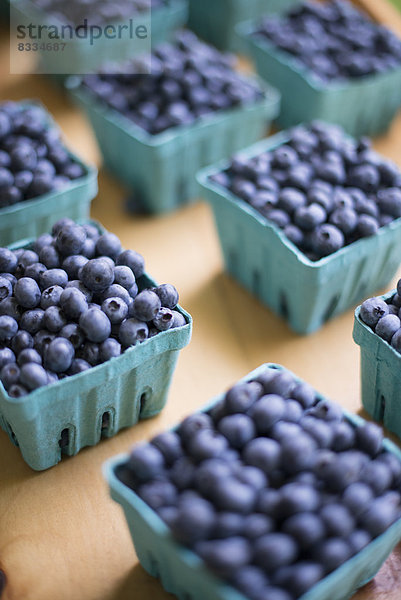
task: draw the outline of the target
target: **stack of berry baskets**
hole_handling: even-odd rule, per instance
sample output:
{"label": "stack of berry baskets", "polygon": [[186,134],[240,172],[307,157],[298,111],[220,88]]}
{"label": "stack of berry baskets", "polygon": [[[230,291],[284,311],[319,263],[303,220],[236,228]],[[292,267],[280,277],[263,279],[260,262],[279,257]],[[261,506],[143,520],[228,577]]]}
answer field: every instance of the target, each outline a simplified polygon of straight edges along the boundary
{"label": "stack of berry baskets", "polygon": [[381,297],[374,297],[367,300],[356,310],[354,328],[354,339],[361,349],[362,403],[367,412],[376,420],[383,423],[392,432],[401,438],[401,422],[399,406],[401,377],[401,320],[401,279],[396,289]]}
{"label": "stack of berry baskets", "polygon": [[97,195],[97,169],[83,163],[64,146],[58,129],[44,107],[36,102],[24,101],[22,102],[5,102],[0,104],[0,245],[4,246],[21,239],[36,237],[52,228],[53,224],[61,218],[66,217],[78,220],[88,218],[91,200]]}
{"label": "stack of berry baskets", "polygon": [[94,223],[79,225],[68,219],[63,219],[55,224],[51,232],[29,242],[21,242],[13,247],[0,249],[0,424],[20,450],[25,461],[35,470],[47,469],[60,461],[62,454],[75,455],[83,446],[95,445],[104,437],[111,437],[121,429],[158,414],[165,405],[169,386],[180,350],[190,342],[191,316],[179,307],[177,290],[170,283],[159,286],[145,273],[143,256],[132,250],[123,250],[117,236],[104,230]]}
{"label": "stack of berry baskets", "polygon": [[400,264],[401,240],[401,174],[396,165],[376,154],[367,139],[351,140],[338,126],[314,122],[309,125],[300,126],[259,143],[235,156],[233,160],[206,169],[199,174],[198,178],[213,208],[227,271],[275,312],[283,317],[294,331],[304,334],[316,331],[329,319],[343,312],[374,291],[388,285]]}
{"label": "stack of berry baskets", "polygon": [[[261,83],[257,78],[241,75],[234,69],[235,61],[234,56],[221,54],[218,50],[201,42],[193,33],[187,30],[177,34],[173,43],[158,46],[151,55],[118,66],[115,73],[98,74],[86,77],[82,81],[72,78],[66,83],[86,113],[93,127],[107,169],[131,189],[134,196],[134,206],[152,213],[161,213],[173,210],[197,198],[200,192],[195,177],[199,169],[236,151],[248,144],[256,141],[265,135],[271,121],[279,112],[279,95],[275,90]],[[153,74],[140,76],[130,74],[141,72],[142,66],[146,69],[150,61]]]}
{"label": "stack of berry baskets", "polygon": [[167,592],[197,600],[344,600],[375,575],[391,551],[401,539],[401,506],[400,502],[401,456],[399,449],[384,437],[380,427],[343,411],[341,407],[324,398],[288,371],[277,365],[263,365],[202,410],[188,417],[174,429],[157,435],[147,444],[136,445],[129,454],[117,457],[106,464],[105,471],[113,499],[122,504],[140,563],[153,576],[159,577]]}
{"label": "stack of berry baskets", "polygon": [[282,108],[278,121],[283,128],[314,119],[320,119],[337,123],[342,126],[352,135],[376,135],[386,131],[401,105],[401,40],[387,28],[372,22],[369,17],[347,1],[337,0],[333,2],[305,2],[293,8],[287,15],[268,17],[258,22],[244,23],[237,27],[256,64],[258,73],[282,92]]}

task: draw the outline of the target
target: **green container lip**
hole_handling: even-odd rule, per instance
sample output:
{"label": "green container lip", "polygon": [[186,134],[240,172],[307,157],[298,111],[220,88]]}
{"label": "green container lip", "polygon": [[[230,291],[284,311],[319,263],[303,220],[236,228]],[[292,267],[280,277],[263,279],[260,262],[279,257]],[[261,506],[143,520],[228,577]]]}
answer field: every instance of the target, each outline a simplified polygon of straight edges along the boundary
{"label": "green container lip", "polygon": [[[97,178],[98,172],[97,168],[93,165],[85,162],[67,148],[63,140],[63,146],[72,160],[83,168],[85,172],[84,175],[71,181],[59,190],[53,190],[47,193],[28,200],[21,201],[14,205],[0,209],[0,217],[12,215],[23,212],[26,208],[31,207],[41,206],[53,201],[57,201],[57,194],[72,191],[81,187],[83,183],[92,182]],[[34,107],[42,109],[46,117],[46,125],[49,130],[54,130],[61,131],[44,105],[38,100],[29,99],[17,102],[20,107]]]}
{"label": "green container lip", "polygon": [[[134,356],[135,351],[138,355],[138,348],[142,348],[151,347],[156,344],[155,340],[166,339],[175,337],[184,331],[187,335],[187,343],[189,342],[192,332],[192,327],[193,321],[192,316],[178,304],[176,310],[182,314],[186,321],[186,325],[181,327],[161,332],[155,336],[147,339],[142,343],[129,348],[119,356],[113,358],[106,362],[95,366],[85,371],[58,381],[46,386],[39,388],[20,398],[13,398],[8,395],[1,380],[0,381],[0,405],[2,401],[14,406],[22,406],[40,398],[46,394],[49,389],[55,392],[62,386],[66,387],[66,385],[71,381],[75,382],[79,379],[84,381],[87,376],[100,371],[104,366],[119,360],[127,356]],[[31,244],[34,240],[22,240],[9,246],[10,249],[15,249],[25,247]],[[144,273],[139,280],[145,280],[150,287],[154,287],[158,285],[148,274]],[[102,227],[94,220],[88,221],[98,227]],[[55,393],[54,402],[58,401]]]}
{"label": "green container lip", "polygon": [[[290,54],[278,48],[271,42],[264,38],[255,36],[257,23],[253,20],[238,24],[235,29],[238,36],[243,39],[251,46],[255,46],[260,50],[266,52],[274,58],[283,66],[298,76],[302,77],[305,82],[310,88],[319,93],[326,92],[340,92],[351,87],[358,87],[360,83],[364,84],[369,83],[374,87],[378,80],[391,76],[395,72],[401,72],[401,63],[399,66],[382,73],[376,73],[357,78],[353,78],[323,82],[314,76],[313,72],[297,60]],[[277,17],[277,15],[271,15],[272,18]]]}
{"label": "green container lip", "polygon": [[[166,524],[153,509],[142,500],[134,491],[119,480],[116,474],[116,469],[126,463],[130,453],[122,453],[106,461],[102,468],[103,474],[109,485],[112,498],[117,501],[121,500],[130,506],[135,507],[149,527],[155,531],[158,536],[165,539],[172,539],[170,530]],[[204,565],[203,561],[195,553],[176,542],[175,547],[176,552],[184,562],[192,568],[205,570],[206,576],[211,577],[215,580],[219,589],[227,600],[247,600],[247,598],[238,591],[215,577]],[[385,537],[391,530],[400,528],[401,518],[396,521],[382,534],[373,540],[361,551],[352,557],[342,565],[319,582],[298,600],[308,600],[313,593],[313,600],[316,600],[319,587],[326,585],[328,581],[337,582],[341,579],[341,569],[362,555],[367,554],[372,545],[378,546]],[[273,368],[290,373],[299,382],[303,381],[286,368],[274,363],[265,363],[244,377],[239,381],[249,381],[267,368]],[[385,438],[382,445],[386,451],[394,454],[401,461],[401,450],[390,439]],[[344,417],[355,427],[365,422],[363,418],[344,409],[343,410]],[[221,394],[194,413],[207,411],[223,398],[225,394]],[[326,399],[323,395],[316,393],[319,400]],[[170,429],[175,430],[179,424]]]}
{"label": "green container lip", "polygon": [[269,85],[260,76],[244,76],[249,80],[258,84],[263,92],[263,98],[254,103],[226,110],[216,111],[190,125],[172,128],[153,136],[117,111],[98,100],[94,95],[80,87],[83,77],[72,76],[67,79],[65,85],[69,92],[83,104],[98,113],[107,121],[148,147],[160,147],[169,144],[179,138],[183,137],[191,132],[224,120],[235,115],[250,113],[257,107],[265,105],[273,109],[269,118],[273,119],[278,116],[281,94],[277,89]]}
{"label": "green container lip", "polygon": [[[361,305],[359,305],[355,311],[355,319],[353,337],[355,342],[359,345],[362,345],[357,339],[356,329],[357,327],[361,328],[368,334],[376,341],[384,347],[386,347],[388,352],[390,352],[400,364],[401,368],[401,354],[394,349],[391,344],[376,334],[362,319],[360,315]],[[381,296],[376,296],[385,301],[391,300],[393,296],[397,293],[397,289],[395,289]]]}
{"label": "green container lip", "polygon": [[[222,186],[210,180],[210,176],[214,175],[226,170],[230,164],[230,160],[224,159],[216,164],[201,170],[197,175],[197,179],[201,186],[214,192],[220,196],[225,201],[239,208],[261,225],[267,229],[271,230],[291,252],[296,257],[298,262],[310,269],[319,269],[340,259],[346,257],[362,244],[366,245],[370,240],[385,236],[388,231],[392,229],[401,229],[401,218],[396,219],[392,222],[385,226],[380,228],[374,236],[363,238],[345,246],[336,252],[324,257],[317,261],[312,261],[289,240],[282,230],[273,223],[270,222],[254,208],[243,200]],[[265,151],[270,151],[286,143],[289,139],[287,132],[284,131],[261,141],[235,154],[251,158]]]}

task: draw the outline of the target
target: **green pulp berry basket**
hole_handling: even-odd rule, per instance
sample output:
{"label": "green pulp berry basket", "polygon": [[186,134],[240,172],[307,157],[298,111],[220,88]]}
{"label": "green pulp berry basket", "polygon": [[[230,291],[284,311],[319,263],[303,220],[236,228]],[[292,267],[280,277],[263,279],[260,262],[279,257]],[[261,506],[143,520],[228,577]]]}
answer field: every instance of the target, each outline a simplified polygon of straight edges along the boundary
{"label": "green pulp berry basket", "polygon": [[135,195],[136,201],[144,211],[155,214],[168,212],[176,209],[199,196],[199,187],[196,180],[197,171],[208,164],[225,157],[264,136],[271,121],[279,112],[279,95],[276,90],[260,83],[264,92],[263,99],[252,105],[225,111],[221,111],[190,126],[174,128],[158,135],[151,135],[115,111],[98,102],[86,91],[79,87],[80,81],[72,78],[66,82],[78,103],[85,111],[92,125],[101,150],[106,168],[130,189]]}
{"label": "green pulp berry basket", "polygon": [[[175,542],[169,529],[156,513],[134,492],[118,479],[116,472],[127,460],[128,455],[121,455],[105,463],[104,472],[109,484],[112,498],[122,506],[131,534],[139,561],[149,574],[160,579],[165,590],[181,599],[188,598],[192,600],[247,600],[241,593],[214,577],[196,554]],[[374,577],[388,556],[401,539],[401,518],[359,553],[345,563],[302,596],[299,600],[345,600],[351,597],[354,592]],[[255,378],[269,366],[285,371],[281,366],[268,364],[260,367],[245,377],[244,381]],[[384,440],[385,450],[394,454],[401,460],[401,452],[390,440]],[[355,425],[363,424],[363,419],[344,411],[347,420]],[[208,410],[224,396],[219,396],[203,410]]]}
{"label": "green pulp berry basket", "polygon": [[349,133],[354,136],[367,135],[377,135],[387,130],[401,105],[401,66],[386,73],[372,75],[344,82],[326,84],[318,81],[309,70],[302,66],[289,54],[278,49],[266,39],[259,39],[254,36],[256,24],[247,22],[238,25],[238,33],[244,39],[255,62],[259,75],[278,88],[282,95],[282,107],[278,120],[280,126],[287,127],[306,121],[318,119],[339,124]]}
{"label": "green pulp berry basket", "polygon": [[[401,438],[401,417],[400,404],[401,396],[400,392],[401,386],[401,355],[387,342],[381,338],[368,326],[362,320],[360,316],[360,307],[358,307],[355,314],[353,337],[355,341],[361,348],[361,366],[362,402],[364,407],[374,420],[384,423],[385,427]],[[390,300],[396,292],[396,290],[381,297],[386,301]]]}
{"label": "green pulp berry basket", "polygon": [[[327,321],[355,305],[364,297],[389,284],[401,261],[401,219],[397,219],[387,226],[380,229],[376,235],[356,242],[327,257],[315,262],[308,259],[284,234],[277,226],[271,223],[255,209],[223,187],[210,180],[210,176],[230,167],[227,161],[199,172],[198,179],[213,209],[227,272],[277,314],[283,317],[294,331],[301,334],[308,334],[317,330]],[[240,154],[246,157],[252,157],[275,148],[288,141],[288,135],[284,132],[256,144]]]}
{"label": "green pulp berry basket", "polygon": [[264,14],[283,12],[300,2],[299,0],[189,0],[189,27],[201,37],[223,50],[237,51],[241,49],[241,43],[235,31],[236,26],[244,21],[257,19]]}
{"label": "green pulp berry basket", "polygon": [[[51,229],[55,222],[64,217],[68,217],[74,220],[88,219],[92,199],[96,196],[98,189],[96,168],[83,163],[74,155],[69,153],[70,157],[84,169],[85,173],[81,178],[72,181],[59,191],[54,191],[32,199],[18,203],[12,206],[0,208],[0,246],[5,246],[22,239],[35,238]],[[45,110],[39,102],[24,101],[22,106],[38,106]],[[56,125],[48,114],[48,127],[54,129]]]}
{"label": "green pulp berry basket", "polygon": [[[82,373],[62,380],[37,390],[24,397],[17,399],[9,397],[0,381],[0,425],[9,436],[12,442],[20,448],[24,460],[34,470],[45,470],[57,464],[61,459],[63,453],[71,456],[77,454],[83,447],[96,445],[104,437],[112,437],[124,428],[132,426],[140,420],[155,416],[163,409],[167,400],[168,391],[180,350],[190,342],[192,328],[192,317],[179,307],[186,320],[185,326],[161,333],[126,351],[122,355]],[[157,285],[147,274],[138,279],[139,290]],[[11,247],[28,247],[31,242],[25,241]]]}
{"label": "green pulp berry basket", "polygon": [[[71,40],[66,39],[66,48],[63,52],[40,50],[40,71],[49,74],[55,74],[58,80],[63,80],[66,75],[78,73],[87,74],[92,72],[105,62],[112,61],[119,61],[131,57],[135,54],[144,50],[144,40],[132,39],[127,36],[127,38],[122,37],[117,43],[111,43],[110,39],[103,37],[92,45],[86,40],[75,39]],[[175,30],[185,25],[188,17],[188,7],[187,0],[166,0],[165,6],[156,9],[141,18],[141,25],[146,26],[151,33],[150,46],[170,40]],[[31,23],[38,25],[58,25],[58,20],[39,9],[29,0],[13,0],[12,9],[15,23],[27,26]],[[110,24],[117,29],[127,27],[127,22]],[[49,38],[49,42],[55,41]]]}

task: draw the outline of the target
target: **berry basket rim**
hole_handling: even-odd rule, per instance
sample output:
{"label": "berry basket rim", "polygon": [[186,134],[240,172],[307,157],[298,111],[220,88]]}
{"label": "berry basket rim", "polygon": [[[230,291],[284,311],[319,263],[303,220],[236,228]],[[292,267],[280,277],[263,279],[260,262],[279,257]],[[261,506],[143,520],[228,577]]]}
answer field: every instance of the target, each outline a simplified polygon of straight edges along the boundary
{"label": "berry basket rim", "polygon": [[[346,258],[348,254],[356,252],[360,245],[374,244],[378,237],[382,237],[392,230],[401,230],[401,217],[396,219],[384,227],[380,227],[377,233],[372,236],[362,238],[343,247],[337,251],[316,261],[311,260],[287,238],[283,230],[270,221],[244,200],[237,196],[221,185],[212,181],[210,177],[228,169],[231,163],[229,159],[224,159],[197,172],[197,181],[204,188],[213,192],[230,205],[247,214],[262,227],[272,231],[296,258],[298,262],[308,268],[316,270],[336,261]],[[246,158],[253,158],[266,151],[272,151],[290,140],[287,129],[264,139],[234,154]],[[384,158],[380,154],[374,151],[379,157]],[[350,139],[356,139],[346,135]]]}
{"label": "berry basket rim", "polygon": [[[103,475],[109,486],[112,499],[119,503],[123,502],[140,513],[141,517],[154,532],[160,537],[171,540],[174,544],[175,553],[192,569],[201,569],[205,571],[205,576],[214,581],[225,600],[247,600],[246,596],[217,577],[205,566],[201,558],[191,550],[175,541],[168,526],[154,510],[140,498],[138,494],[117,478],[116,469],[127,462],[130,453],[125,452],[111,458],[104,462],[102,466]],[[299,598],[299,600],[309,600],[310,596],[315,600],[320,587],[325,587],[328,581],[336,581],[341,575],[341,570],[350,563],[368,552],[372,545],[379,546],[383,538],[388,535],[390,531],[400,529],[401,537],[401,516],[383,533],[369,543],[366,547],[349,559],[342,565],[325,577]],[[298,383],[303,383],[303,380],[288,369],[277,363],[265,363],[240,379],[237,383],[249,381],[256,377],[267,368],[271,368],[286,372],[293,376]],[[384,438],[383,445],[385,451],[393,454],[401,461],[401,449],[388,438]],[[347,421],[355,426],[362,425],[366,420],[342,407],[343,414]],[[216,396],[206,404],[189,414],[208,411],[226,395],[223,393]],[[328,399],[322,394],[316,391],[316,396],[319,400]],[[179,422],[176,425],[167,429],[173,431],[178,428]]]}

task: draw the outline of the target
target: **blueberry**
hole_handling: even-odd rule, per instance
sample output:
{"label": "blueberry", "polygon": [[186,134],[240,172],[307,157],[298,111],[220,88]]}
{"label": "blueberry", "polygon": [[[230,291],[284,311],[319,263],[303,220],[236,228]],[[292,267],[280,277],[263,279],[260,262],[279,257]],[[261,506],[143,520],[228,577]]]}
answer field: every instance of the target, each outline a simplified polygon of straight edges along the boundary
{"label": "blueberry", "polygon": [[288,517],[297,513],[310,512],[314,512],[319,508],[321,499],[318,491],[310,485],[297,482],[291,482],[293,483],[288,483],[281,487],[280,492],[280,499],[278,509],[280,513],[283,517]]}
{"label": "blueberry", "polygon": [[240,414],[230,415],[222,418],[219,423],[218,428],[219,432],[227,439],[230,445],[235,448],[241,448],[254,438],[256,433],[255,426],[251,418],[246,415]]}
{"label": "blueberry", "polygon": [[232,581],[233,585],[245,595],[252,598],[266,588],[268,584],[268,578],[262,569],[253,565],[249,565],[237,570],[234,575]]}
{"label": "blueberry", "polygon": [[99,296],[100,301],[104,301],[105,299],[112,298],[119,298],[123,300],[129,308],[133,304],[132,299],[128,290],[118,284],[114,283],[104,290]]}
{"label": "blueberry", "polygon": [[377,324],[375,328],[375,333],[381,337],[381,338],[390,343],[392,338],[397,331],[401,329],[401,322],[399,317],[393,314],[388,314],[380,319]]}
{"label": "blueberry", "polygon": [[[153,321],[154,326],[160,331],[166,331],[172,328],[174,322],[174,318],[173,311],[167,308],[161,307]],[[135,313],[135,305],[133,309]]]}
{"label": "blueberry", "polygon": [[49,269],[58,268],[60,265],[60,259],[58,253],[56,249],[53,245],[46,245],[41,248],[39,252],[39,259],[41,263],[45,265]]}
{"label": "blueberry", "polygon": [[395,218],[401,217],[401,189],[395,188],[388,188],[378,192],[378,205],[381,212],[390,215]]}
{"label": "blueberry", "polygon": [[10,340],[14,337],[18,330],[18,324],[16,320],[11,317],[3,314],[0,318],[0,341],[3,342]]}
{"label": "blueberry", "polygon": [[282,441],[281,452],[282,464],[286,471],[291,473],[295,473],[309,468],[313,463],[316,446],[316,443],[311,436],[305,434],[301,434],[294,438],[287,438]]}
{"label": "blueberry", "polygon": [[12,340],[12,350],[18,355],[21,351],[29,348],[33,348],[33,339],[31,335],[27,331],[19,330]]}
{"label": "blueberry", "polygon": [[183,456],[183,451],[180,439],[177,433],[170,431],[166,431],[154,437],[151,442],[162,454],[164,458],[166,465],[169,466],[173,464],[177,460]]}
{"label": "blueberry", "polygon": [[24,364],[31,363],[35,363],[41,365],[42,363],[42,358],[38,352],[32,348],[28,348],[23,350],[18,354],[17,363],[21,368]]}
{"label": "blueberry", "polygon": [[16,362],[16,358],[14,353],[10,348],[4,347],[0,349],[0,369],[2,369],[5,365]]}
{"label": "blueberry", "polygon": [[254,540],[264,535],[268,534],[272,532],[274,528],[274,521],[269,517],[265,515],[255,513],[250,515],[245,516],[243,523],[244,536],[250,540]]}
{"label": "blueberry", "polygon": [[244,461],[248,464],[259,468],[266,473],[269,473],[273,470],[278,467],[280,460],[280,445],[274,440],[261,437],[259,438],[255,438],[246,445],[243,451],[243,455]]}
{"label": "blueberry", "polygon": [[255,423],[257,432],[263,435],[268,433],[268,432],[275,423],[282,419],[286,411],[286,402],[279,396],[270,394],[262,397],[251,407],[250,413]]}
{"label": "blueberry", "polygon": [[84,284],[81,281],[77,280],[73,280],[68,282],[65,289],[74,288],[75,288],[82,292],[86,299],[88,303],[91,302],[93,295],[91,291],[86,288]]}
{"label": "blueberry", "polygon": [[44,348],[44,362],[47,369],[56,373],[62,373],[68,371],[74,357],[74,347],[68,340],[62,337],[56,337]]}
{"label": "blueberry", "polygon": [[373,457],[377,456],[381,452],[383,445],[383,432],[381,428],[377,425],[373,423],[366,422],[356,428],[356,439],[358,447],[364,452],[368,454]]}
{"label": "blueberry", "polygon": [[75,323],[71,323],[64,326],[60,331],[60,337],[66,338],[70,342],[76,351],[84,342],[84,336],[79,326]]}
{"label": "blueberry", "polygon": [[351,449],[355,446],[355,429],[350,424],[345,421],[339,421],[341,422],[332,423],[330,424],[333,435],[332,449],[336,452],[340,452]]}
{"label": "blueberry", "polygon": [[310,512],[301,512],[291,516],[283,522],[282,529],[283,532],[293,537],[302,549],[308,548],[321,541],[326,536],[326,529],[320,516]]}
{"label": "blueberry", "polygon": [[23,386],[19,384],[14,384],[12,385],[11,385],[8,391],[8,395],[11,397],[15,398],[19,398],[28,395],[28,390]]}
{"label": "blueberry", "polygon": [[77,358],[72,360],[71,366],[68,372],[69,375],[75,375],[84,372],[92,367],[91,366],[90,364],[84,360],[79,358]]}
{"label": "blueberry", "polygon": [[17,258],[13,252],[6,248],[0,248],[0,272],[10,273],[14,273],[17,267],[18,262]]}
{"label": "blueberry", "polygon": [[349,485],[355,482],[359,479],[360,473],[362,467],[360,457],[352,452],[346,452],[338,454],[324,450],[318,453],[315,460],[314,470],[317,476],[324,481],[327,487],[331,490],[341,492]]}
{"label": "blueberry", "polygon": [[52,333],[46,330],[40,329],[34,336],[34,347],[42,356],[45,350],[45,349],[56,336]]}
{"label": "blueberry", "polygon": [[22,307],[30,309],[34,308],[38,306],[41,298],[41,293],[38,285],[35,280],[27,277],[23,277],[16,282],[14,289],[14,295],[17,301]]}
{"label": "blueberry", "polygon": [[13,287],[9,279],[6,278],[0,275],[0,301],[12,295],[13,291]]}
{"label": "blueberry", "polygon": [[185,444],[189,442],[197,432],[201,430],[206,429],[213,430],[213,423],[209,415],[205,413],[197,413],[188,417],[182,421],[178,429],[178,433]]}
{"label": "blueberry", "polygon": [[67,320],[65,314],[59,306],[51,306],[45,310],[43,318],[43,326],[49,331],[55,333],[59,332],[67,323]]}
{"label": "blueberry", "polygon": [[35,362],[30,363],[26,363],[21,366],[20,373],[20,382],[24,385],[26,389],[32,391],[36,389],[47,385],[48,381],[48,376],[44,368],[40,365]]}
{"label": "blueberry", "polygon": [[116,259],[121,253],[121,243],[119,239],[115,234],[107,232],[98,238],[96,244],[96,251],[98,255],[108,256],[113,259]]}
{"label": "blueberry", "polygon": [[376,326],[378,322],[382,317],[386,316],[389,312],[388,305],[384,301],[379,298],[370,298],[363,303],[360,310],[360,316],[363,321],[368,325],[372,327]]}
{"label": "blueberry", "polygon": [[7,390],[13,385],[17,384],[19,380],[20,374],[20,370],[18,366],[14,363],[9,363],[5,365],[0,369],[0,380],[3,384],[5,389]]}
{"label": "blueberry", "polygon": [[75,225],[65,225],[60,228],[57,234],[56,241],[56,248],[63,256],[75,255],[79,254],[84,244],[86,237],[86,233],[82,226]]}
{"label": "blueberry", "polygon": [[294,220],[295,224],[303,230],[306,231],[314,230],[318,226],[325,222],[327,218],[327,215],[323,207],[319,204],[311,204],[307,206],[302,206],[295,211]]}
{"label": "blueberry", "polygon": [[354,519],[347,508],[341,504],[337,503],[331,503],[326,505],[321,509],[320,514],[327,532],[329,535],[343,537],[349,536],[355,527],[355,523]]}
{"label": "blueberry", "polygon": [[99,344],[94,343],[90,342],[86,342],[77,350],[76,357],[82,359],[88,363],[92,366],[96,366],[99,362],[100,358],[100,351]]}
{"label": "blueberry", "polygon": [[284,398],[290,398],[295,387],[296,383],[292,375],[286,372],[273,369],[267,369],[262,375],[258,377],[258,380],[263,386],[265,394],[270,395],[268,394],[278,395]]}
{"label": "blueberry", "polygon": [[143,444],[134,447],[129,457],[128,464],[129,467],[140,480],[147,481],[162,474],[164,469],[164,461],[163,456],[159,450],[154,446],[150,444]]}
{"label": "blueberry", "polygon": [[236,478],[243,483],[249,485],[255,489],[259,491],[267,487],[268,483],[267,477],[265,473],[260,469],[256,467],[239,464],[233,468],[233,473]]}
{"label": "blueberry", "polygon": [[115,338],[109,338],[100,344],[99,353],[99,357],[101,362],[106,362],[112,358],[117,357],[121,355],[121,345]]}
{"label": "blueberry", "polygon": [[67,273],[69,280],[74,280],[78,279],[80,270],[88,261],[88,257],[81,255],[70,255],[63,260],[62,266],[63,270]]}
{"label": "blueberry", "polygon": [[39,263],[32,264],[27,266],[24,271],[24,275],[27,277],[34,279],[38,284],[40,283],[40,279],[42,275],[46,270],[46,266],[41,263],[37,262]]}
{"label": "blueberry", "polygon": [[342,421],[343,417],[343,411],[341,406],[331,401],[324,399],[322,399],[313,407],[307,410],[306,414],[316,417],[317,419],[321,419],[325,421]]}
{"label": "blueberry", "polygon": [[397,352],[401,353],[401,330],[398,330],[393,336],[391,340],[391,345]]}
{"label": "blueberry", "polygon": [[377,462],[382,462],[389,466],[393,477],[392,486],[399,487],[401,480],[401,463],[399,459],[394,455],[388,452],[384,452],[377,457]]}
{"label": "blueberry", "polygon": [[361,517],[360,522],[362,527],[368,531],[372,537],[376,537],[381,534],[392,525],[393,522],[399,517],[400,511],[399,506],[395,504],[391,497],[382,496],[384,497],[375,499]]}
{"label": "blueberry", "polygon": [[214,539],[223,539],[231,537],[240,535],[243,533],[243,529],[244,515],[239,513],[231,512],[219,511],[216,515],[216,519],[215,526],[213,531],[213,535]]}
{"label": "blueberry", "polygon": [[288,214],[282,210],[276,209],[271,209],[264,213],[267,219],[273,223],[281,229],[285,229],[290,223],[290,218]]}
{"label": "blueberry", "polygon": [[127,290],[130,290],[134,286],[135,282],[135,277],[132,271],[129,267],[122,265],[114,267],[114,283],[120,285]]}
{"label": "blueberry", "polygon": [[291,392],[291,398],[298,401],[301,405],[305,409],[309,408],[315,404],[316,398],[316,393],[312,387],[308,383],[300,382],[302,383],[297,383]]}
{"label": "blueberry", "polygon": [[102,258],[98,258],[90,260],[84,265],[80,271],[80,279],[85,286],[85,287],[94,292],[101,292],[108,288],[114,282],[114,270],[106,260]]}
{"label": "blueberry", "polygon": [[201,461],[210,458],[218,457],[228,446],[226,438],[215,431],[208,429],[204,429],[195,433],[188,443],[188,453],[197,461]]}
{"label": "blueberry", "polygon": [[[99,343],[105,341],[110,336],[111,330],[111,324],[106,314],[97,308],[90,308],[82,313],[79,319],[79,323],[80,327],[89,341]],[[120,330],[120,338],[121,336],[121,328]]]}
{"label": "blueberry", "polygon": [[310,415],[306,415],[301,419],[300,423],[305,432],[309,434],[315,441],[320,448],[328,448],[333,444],[334,433],[331,424],[325,423],[325,422]]}
{"label": "blueberry", "polygon": [[88,304],[84,294],[80,290],[76,288],[71,287],[63,290],[60,296],[59,304],[65,316],[69,319],[78,320],[88,309]]}
{"label": "blueberry", "polygon": [[[158,512],[163,506],[170,506],[174,504],[177,498],[177,490],[174,485],[167,481],[157,480],[141,485],[138,491],[138,495],[152,508]],[[176,518],[178,518],[178,513]]]}
{"label": "blueberry", "polygon": [[343,233],[338,228],[333,225],[328,224],[324,224],[317,227],[311,234],[311,247],[316,254],[323,257],[334,253],[341,249],[344,245],[345,241]]}
{"label": "blueberry", "polygon": [[199,541],[207,539],[212,532],[215,525],[216,517],[215,511],[210,503],[201,498],[194,498],[191,502],[183,503],[179,508],[176,517],[171,525],[174,536],[181,542],[185,544],[192,545]]}
{"label": "blueberry", "polygon": [[152,289],[160,299],[162,307],[164,307],[172,310],[175,309],[178,304],[179,300],[179,295],[176,289],[173,285],[169,284],[164,284]]}
{"label": "blueberry", "polygon": [[382,462],[373,461],[365,465],[361,473],[360,479],[371,487],[376,494],[381,494],[390,487],[392,480],[392,473],[389,466]]}
{"label": "blueberry", "polygon": [[359,237],[369,237],[375,235],[379,229],[379,225],[376,218],[365,214],[363,214],[358,217],[356,231]]}
{"label": "blueberry", "polygon": [[293,538],[283,533],[271,533],[258,538],[255,543],[255,561],[267,571],[271,572],[281,567],[292,563],[297,558],[298,552],[297,544],[295,542]]}
{"label": "blueberry", "polygon": [[104,300],[101,307],[103,312],[107,315],[112,325],[122,323],[126,318],[128,314],[128,307],[125,301],[120,298],[116,297],[112,297]]}
{"label": "blueberry", "polygon": [[116,261],[116,265],[121,265],[128,266],[133,272],[136,279],[139,279],[144,273],[144,260],[142,256],[138,253],[132,250],[127,250],[120,253]]}
{"label": "blueberry", "polygon": [[149,290],[145,290],[139,293],[134,300],[133,307],[134,314],[138,320],[145,321],[150,321],[154,319],[158,316],[159,311],[161,307],[161,303],[160,299],[156,293]]}
{"label": "blueberry", "polygon": [[305,238],[304,234],[300,228],[294,225],[290,224],[284,228],[284,233],[289,240],[295,245],[299,247],[303,246],[305,239]]}
{"label": "blueberry", "polygon": [[226,394],[224,402],[224,407],[227,414],[243,413],[248,411],[250,408],[262,394],[263,389],[261,384],[257,382],[246,383],[240,383],[229,390]]}
{"label": "blueberry", "polygon": [[172,329],[177,328],[183,327],[187,325],[187,322],[184,316],[184,315],[177,311],[172,311],[173,313],[173,322]]}
{"label": "blueberry", "polygon": [[344,505],[348,507],[354,516],[358,516],[368,508],[373,500],[374,495],[371,488],[366,483],[360,482],[355,482],[346,488],[343,494],[342,499]]}
{"label": "blueberry", "polygon": [[55,269],[50,269],[43,272],[40,278],[40,285],[43,290],[53,286],[59,286],[64,288],[68,282],[68,276],[66,272],[62,269],[57,268]]}
{"label": "blueberry", "polygon": [[234,537],[223,540],[217,540],[201,542],[197,547],[197,551],[210,569],[223,576],[227,576],[235,573],[240,568],[245,566],[250,562],[252,555],[251,547],[248,541],[240,537]]}
{"label": "blueberry", "polygon": [[337,227],[344,235],[348,235],[352,233],[355,229],[358,223],[358,217],[355,211],[351,208],[337,208],[330,216],[329,222],[333,225]]}
{"label": "blueberry", "polygon": [[191,460],[184,456],[176,461],[171,469],[169,474],[172,482],[176,485],[178,489],[182,490],[190,487],[193,483],[194,476],[195,472],[195,467]]}
{"label": "blueberry", "polygon": [[360,529],[356,529],[349,536],[347,541],[351,548],[352,554],[357,554],[362,550],[370,543],[372,539],[368,532],[364,530]]}
{"label": "blueberry", "polygon": [[329,573],[336,569],[350,558],[351,554],[351,548],[348,542],[338,537],[334,537],[323,541],[314,547],[313,555],[319,563],[321,563],[326,573]]}
{"label": "blueberry", "polygon": [[322,567],[319,563],[310,561],[300,561],[296,564],[282,569],[282,574],[284,577],[283,583],[288,590],[298,598],[308,591],[324,577],[324,571]]}
{"label": "blueberry", "polygon": [[302,192],[295,188],[283,188],[280,193],[278,201],[278,208],[283,209],[287,214],[292,214],[300,208],[305,206],[307,201],[305,196]]}
{"label": "blueberry", "polygon": [[133,318],[124,320],[120,326],[119,333],[119,340],[124,347],[128,347],[133,346],[146,340],[148,336],[149,329],[146,323]]}

